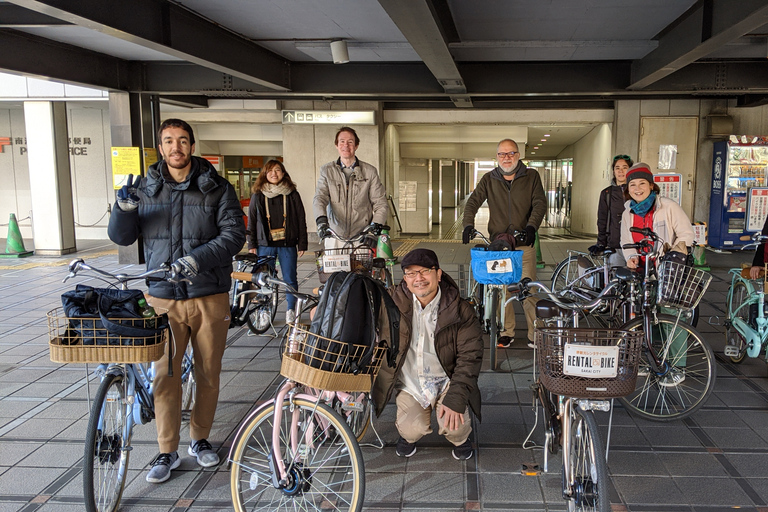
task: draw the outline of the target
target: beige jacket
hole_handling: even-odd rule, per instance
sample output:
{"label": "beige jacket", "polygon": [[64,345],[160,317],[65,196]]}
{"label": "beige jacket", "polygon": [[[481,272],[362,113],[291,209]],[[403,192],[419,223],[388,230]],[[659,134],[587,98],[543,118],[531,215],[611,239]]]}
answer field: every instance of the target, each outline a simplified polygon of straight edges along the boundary
{"label": "beige jacket", "polygon": [[377,169],[368,163],[359,160],[350,178],[348,187],[339,159],[321,166],[313,203],[313,211],[315,218],[327,215],[330,227],[342,237],[349,238],[355,235],[372,222],[383,224],[387,224],[388,208],[385,189],[380,180]]}
{"label": "beige jacket", "polygon": [[[690,220],[684,211],[675,201],[662,197],[658,197],[654,205],[653,224],[652,230],[665,242],[674,247],[679,241],[684,241],[686,246],[690,247],[694,241],[694,234]],[[633,226],[634,215],[629,208],[631,201],[626,201],[625,210],[622,216],[621,227],[621,245],[634,243],[629,228]],[[622,249],[626,260],[638,254],[635,249]]]}

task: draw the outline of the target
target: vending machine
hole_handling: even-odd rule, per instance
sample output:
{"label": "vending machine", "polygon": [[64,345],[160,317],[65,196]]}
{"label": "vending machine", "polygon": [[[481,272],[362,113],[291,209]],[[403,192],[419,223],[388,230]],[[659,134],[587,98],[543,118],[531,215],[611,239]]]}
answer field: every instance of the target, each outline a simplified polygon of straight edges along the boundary
{"label": "vending machine", "polygon": [[716,142],[714,147],[708,241],[710,246],[721,249],[736,248],[750,243],[751,235],[761,229],[768,212],[768,137],[742,136],[731,135],[728,141]]}

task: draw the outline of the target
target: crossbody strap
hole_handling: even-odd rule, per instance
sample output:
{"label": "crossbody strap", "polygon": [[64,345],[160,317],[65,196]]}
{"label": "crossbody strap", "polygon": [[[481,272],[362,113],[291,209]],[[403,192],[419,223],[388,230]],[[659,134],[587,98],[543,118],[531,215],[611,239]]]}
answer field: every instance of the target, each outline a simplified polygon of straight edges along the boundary
{"label": "crossbody strap", "polygon": [[[268,229],[272,230],[271,225],[271,220],[269,210],[268,199],[266,195],[264,195],[265,201],[265,209],[268,222]],[[284,213],[283,224],[282,228],[285,228],[286,224],[287,212],[287,196],[283,195],[283,207]]]}

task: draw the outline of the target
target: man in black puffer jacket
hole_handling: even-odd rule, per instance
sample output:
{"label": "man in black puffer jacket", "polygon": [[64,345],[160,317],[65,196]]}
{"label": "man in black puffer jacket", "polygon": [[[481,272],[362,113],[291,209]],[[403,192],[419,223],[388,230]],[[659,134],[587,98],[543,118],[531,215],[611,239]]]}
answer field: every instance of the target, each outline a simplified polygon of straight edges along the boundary
{"label": "man in black puffer jacket", "polygon": [[[159,150],[164,159],[149,168],[147,176],[134,182],[131,175],[126,185],[118,191],[118,197],[110,219],[108,231],[110,239],[120,245],[131,245],[142,235],[147,269],[154,269],[168,262],[191,282],[170,283],[163,281],[150,283],[148,302],[154,307],[168,311],[174,342],[173,376],[169,378],[166,371],[159,371],[154,380],[154,395],[159,451],[146,478],[151,483],[165,482],[180,464],[178,450],[181,419],[181,363],[187,344],[191,340],[195,356],[196,398],[190,421],[191,442],[188,451],[203,468],[219,464],[219,457],[207,440],[211,429],[218,400],[220,369],[230,320],[229,295],[232,256],[240,251],[245,241],[245,231],[241,207],[233,187],[204,159],[192,156],[195,141],[192,128],[180,119],[167,119],[158,130]],[[168,366],[167,353],[157,364],[160,369]]]}

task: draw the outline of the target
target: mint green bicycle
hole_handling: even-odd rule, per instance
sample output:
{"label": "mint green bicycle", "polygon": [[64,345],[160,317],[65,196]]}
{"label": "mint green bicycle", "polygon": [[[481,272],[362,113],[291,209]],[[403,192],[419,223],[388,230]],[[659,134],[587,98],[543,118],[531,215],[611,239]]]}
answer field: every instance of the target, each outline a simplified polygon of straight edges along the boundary
{"label": "mint green bicycle", "polygon": [[[727,317],[725,321],[726,345],[723,353],[734,363],[741,363],[747,356],[753,358],[759,357],[762,351],[766,349],[765,359],[768,363],[768,308],[765,303],[765,288],[766,280],[765,276],[756,280],[752,280],[749,275],[749,269],[729,269],[732,279],[727,298]],[[757,234],[753,238],[756,244],[768,242],[768,236]]]}

